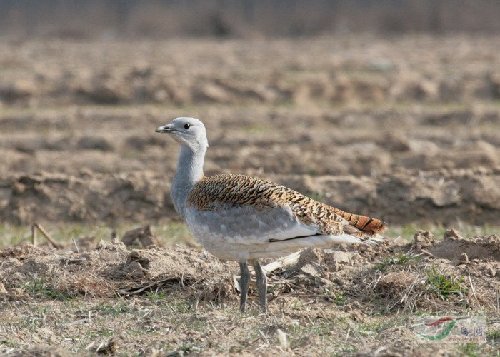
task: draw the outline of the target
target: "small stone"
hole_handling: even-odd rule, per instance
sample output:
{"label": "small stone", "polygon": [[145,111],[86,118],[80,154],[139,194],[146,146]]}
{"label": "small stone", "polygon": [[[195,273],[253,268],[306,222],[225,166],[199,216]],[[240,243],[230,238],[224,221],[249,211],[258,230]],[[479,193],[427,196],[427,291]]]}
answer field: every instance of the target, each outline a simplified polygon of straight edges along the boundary
{"label": "small stone", "polygon": [[443,238],[445,240],[454,240],[463,239],[463,237],[454,229],[449,229],[445,231]]}
{"label": "small stone", "polygon": [[144,269],[149,269],[150,264],[150,260],[147,258],[140,255],[138,251],[132,251],[129,255],[128,260],[127,258],[127,263],[136,262]]}
{"label": "small stone", "polygon": [[159,243],[156,237],[152,234],[151,229],[149,225],[141,227],[127,231],[123,236],[122,241],[127,247],[137,245],[144,247],[158,246]]}

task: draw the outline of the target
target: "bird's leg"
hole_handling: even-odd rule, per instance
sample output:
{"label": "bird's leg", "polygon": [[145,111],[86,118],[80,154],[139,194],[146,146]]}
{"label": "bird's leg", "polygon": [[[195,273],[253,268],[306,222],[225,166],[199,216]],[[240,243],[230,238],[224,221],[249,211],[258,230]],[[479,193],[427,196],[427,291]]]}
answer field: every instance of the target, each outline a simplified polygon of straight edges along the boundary
{"label": "bird's leg", "polygon": [[250,274],[247,263],[246,261],[239,263],[240,267],[240,310],[242,313],[245,312],[245,309],[248,292],[249,282],[250,278]]}
{"label": "bird's leg", "polygon": [[262,312],[267,313],[267,280],[265,272],[257,259],[253,261],[253,265],[255,270],[256,276],[256,282],[258,290],[259,296],[259,305]]}

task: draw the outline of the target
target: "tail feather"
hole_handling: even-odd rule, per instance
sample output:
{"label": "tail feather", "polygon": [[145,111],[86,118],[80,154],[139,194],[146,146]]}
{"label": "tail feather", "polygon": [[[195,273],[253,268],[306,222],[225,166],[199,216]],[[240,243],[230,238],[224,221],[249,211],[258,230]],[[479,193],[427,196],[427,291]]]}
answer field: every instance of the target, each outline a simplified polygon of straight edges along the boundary
{"label": "tail feather", "polygon": [[384,231],[386,227],[384,222],[376,218],[365,216],[355,214],[343,211],[339,209],[335,208],[335,213],[339,215],[347,221],[353,226],[361,231],[372,234],[380,233]]}

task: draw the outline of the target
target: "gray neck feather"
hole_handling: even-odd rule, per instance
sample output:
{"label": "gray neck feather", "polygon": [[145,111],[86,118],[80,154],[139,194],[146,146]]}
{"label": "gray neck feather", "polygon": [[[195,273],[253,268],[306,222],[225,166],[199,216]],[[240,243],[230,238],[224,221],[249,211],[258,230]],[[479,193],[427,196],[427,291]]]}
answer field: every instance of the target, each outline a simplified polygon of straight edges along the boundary
{"label": "gray neck feather", "polygon": [[176,173],[173,180],[171,190],[171,196],[176,210],[183,218],[187,198],[194,185],[204,176],[203,171],[204,159],[207,147],[203,146],[193,149],[186,145],[182,145],[179,156]]}

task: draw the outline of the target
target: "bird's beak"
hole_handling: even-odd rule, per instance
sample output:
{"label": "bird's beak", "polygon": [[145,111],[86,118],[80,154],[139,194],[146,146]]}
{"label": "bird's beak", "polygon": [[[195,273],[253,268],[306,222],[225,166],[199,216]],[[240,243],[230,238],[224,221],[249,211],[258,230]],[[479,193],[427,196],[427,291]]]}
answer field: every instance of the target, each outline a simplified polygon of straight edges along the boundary
{"label": "bird's beak", "polygon": [[166,124],[166,125],[158,127],[156,130],[157,133],[169,133],[175,131],[172,124]]}

